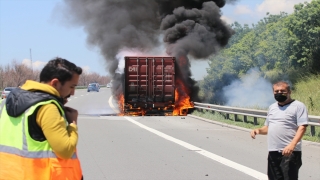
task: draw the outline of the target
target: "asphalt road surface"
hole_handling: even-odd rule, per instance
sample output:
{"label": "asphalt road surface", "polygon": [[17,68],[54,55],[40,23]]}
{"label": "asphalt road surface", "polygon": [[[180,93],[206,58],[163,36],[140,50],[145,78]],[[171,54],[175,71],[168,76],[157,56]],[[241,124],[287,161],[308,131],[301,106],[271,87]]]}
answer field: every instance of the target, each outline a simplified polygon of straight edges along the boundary
{"label": "asphalt road surface", "polygon": [[[77,109],[80,115],[78,119],[79,133],[78,152],[85,180],[240,180],[267,179],[267,151],[266,136],[259,136],[254,140],[252,140],[247,129],[237,128],[190,116],[146,116],[139,117],[117,116],[117,102],[111,97],[111,88],[101,88],[99,92],[86,92],[86,90],[77,90],[75,95],[70,98],[66,105]],[[311,143],[303,141],[303,163],[299,175],[301,180],[320,180],[320,143]]]}

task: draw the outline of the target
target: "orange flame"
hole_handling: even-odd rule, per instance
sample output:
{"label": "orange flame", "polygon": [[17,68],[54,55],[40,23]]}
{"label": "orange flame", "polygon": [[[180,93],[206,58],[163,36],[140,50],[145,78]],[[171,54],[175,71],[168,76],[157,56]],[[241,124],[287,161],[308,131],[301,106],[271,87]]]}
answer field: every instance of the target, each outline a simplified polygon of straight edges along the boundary
{"label": "orange flame", "polygon": [[124,105],[123,107],[124,103],[124,96],[125,95],[121,94],[118,99],[118,106],[120,111],[118,115],[120,116],[124,116]]}
{"label": "orange flame", "polygon": [[[120,111],[118,115],[119,116],[144,116],[146,114],[146,110],[138,108],[138,110],[134,112],[125,112],[124,109],[125,108],[124,105],[124,96],[122,93],[120,96],[119,94],[118,105]],[[130,109],[132,108],[131,106]]]}
{"label": "orange flame", "polygon": [[190,97],[188,94],[188,90],[182,82],[178,78],[176,81],[176,86],[177,88],[175,90],[175,107],[173,113],[174,116],[182,115],[186,115],[189,108],[193,108],[194,106],[193,102],[191,100],[190,102]]}

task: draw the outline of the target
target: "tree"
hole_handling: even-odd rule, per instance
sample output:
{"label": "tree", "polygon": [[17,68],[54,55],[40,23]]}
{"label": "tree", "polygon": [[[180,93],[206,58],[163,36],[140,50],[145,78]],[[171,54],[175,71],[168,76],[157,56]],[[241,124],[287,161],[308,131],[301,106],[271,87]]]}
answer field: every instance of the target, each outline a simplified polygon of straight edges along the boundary
{"label": "tree", "polygon": [[[15,60],[14,59],[11,63],[4,66],[0,66],[0,88],[2,89],[5,87],[9,86],[16,87],[20,86],[25,83],[26,80],[32,80],[39,81],[40,70],[34,70],[23,64],[19,63]],[[86,86],[89,84],[87,83],[96,82],[103,85],[104,85],[110,82],[110,77],[106,76],[102,76],[96,73],[88,73],[84,71],[82,75],[80,76],[79,81],[79,85],[82,86]]]}
{"label": "tree", "polygon": [[306,2],[302,4],[295,5],[294,15],[290,16],[286,26],[288,26],[289,32],[291,36],[289,40],[291,53],[290,59],[293,63],[293,65],[303,67],[308,71],[312,73],[320,73],[320,12],[320,0],[314,0],[310,2],[311,3]]}

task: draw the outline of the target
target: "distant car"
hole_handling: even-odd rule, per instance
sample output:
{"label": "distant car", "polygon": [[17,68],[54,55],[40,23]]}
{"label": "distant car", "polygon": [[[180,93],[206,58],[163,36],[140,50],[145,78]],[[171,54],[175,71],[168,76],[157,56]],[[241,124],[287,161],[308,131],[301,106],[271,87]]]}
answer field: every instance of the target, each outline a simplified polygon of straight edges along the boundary
{"label": "distant car", "polygon": [[109,88],[113,87],[112,86],[111,83],[108,83],[106,87]]}
{"label": "distant car", "polygon": [[89,84],[95,85],[99,88],[97,89],[100,89],[100,87],[99,83],[91,83]]}
{"label": "distant car", "polygon": [[7,97],[12,90],[16,88],[17,87],[5,87],[3,91],[1,93],[1,98],[3,99]]}
{"label": "distant car", "polygon": [[88,85],[87,92],[94,91],[95,91],[99,92],[99,88],[100,88],[98,84],[96,83],[91,83]]}

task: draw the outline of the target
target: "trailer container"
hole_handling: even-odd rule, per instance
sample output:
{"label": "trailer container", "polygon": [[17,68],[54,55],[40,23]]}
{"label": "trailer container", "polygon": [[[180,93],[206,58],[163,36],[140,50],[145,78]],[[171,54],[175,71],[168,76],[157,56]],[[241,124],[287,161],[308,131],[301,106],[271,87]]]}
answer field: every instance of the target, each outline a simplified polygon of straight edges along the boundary
{"label": "trailer container", "polygon": [[124,73],[125,71],[124,86],[124,113],[131,115],[172,115],[174,109],[175,97],[175,57],[141,57],[125,56],[125,66]]}

